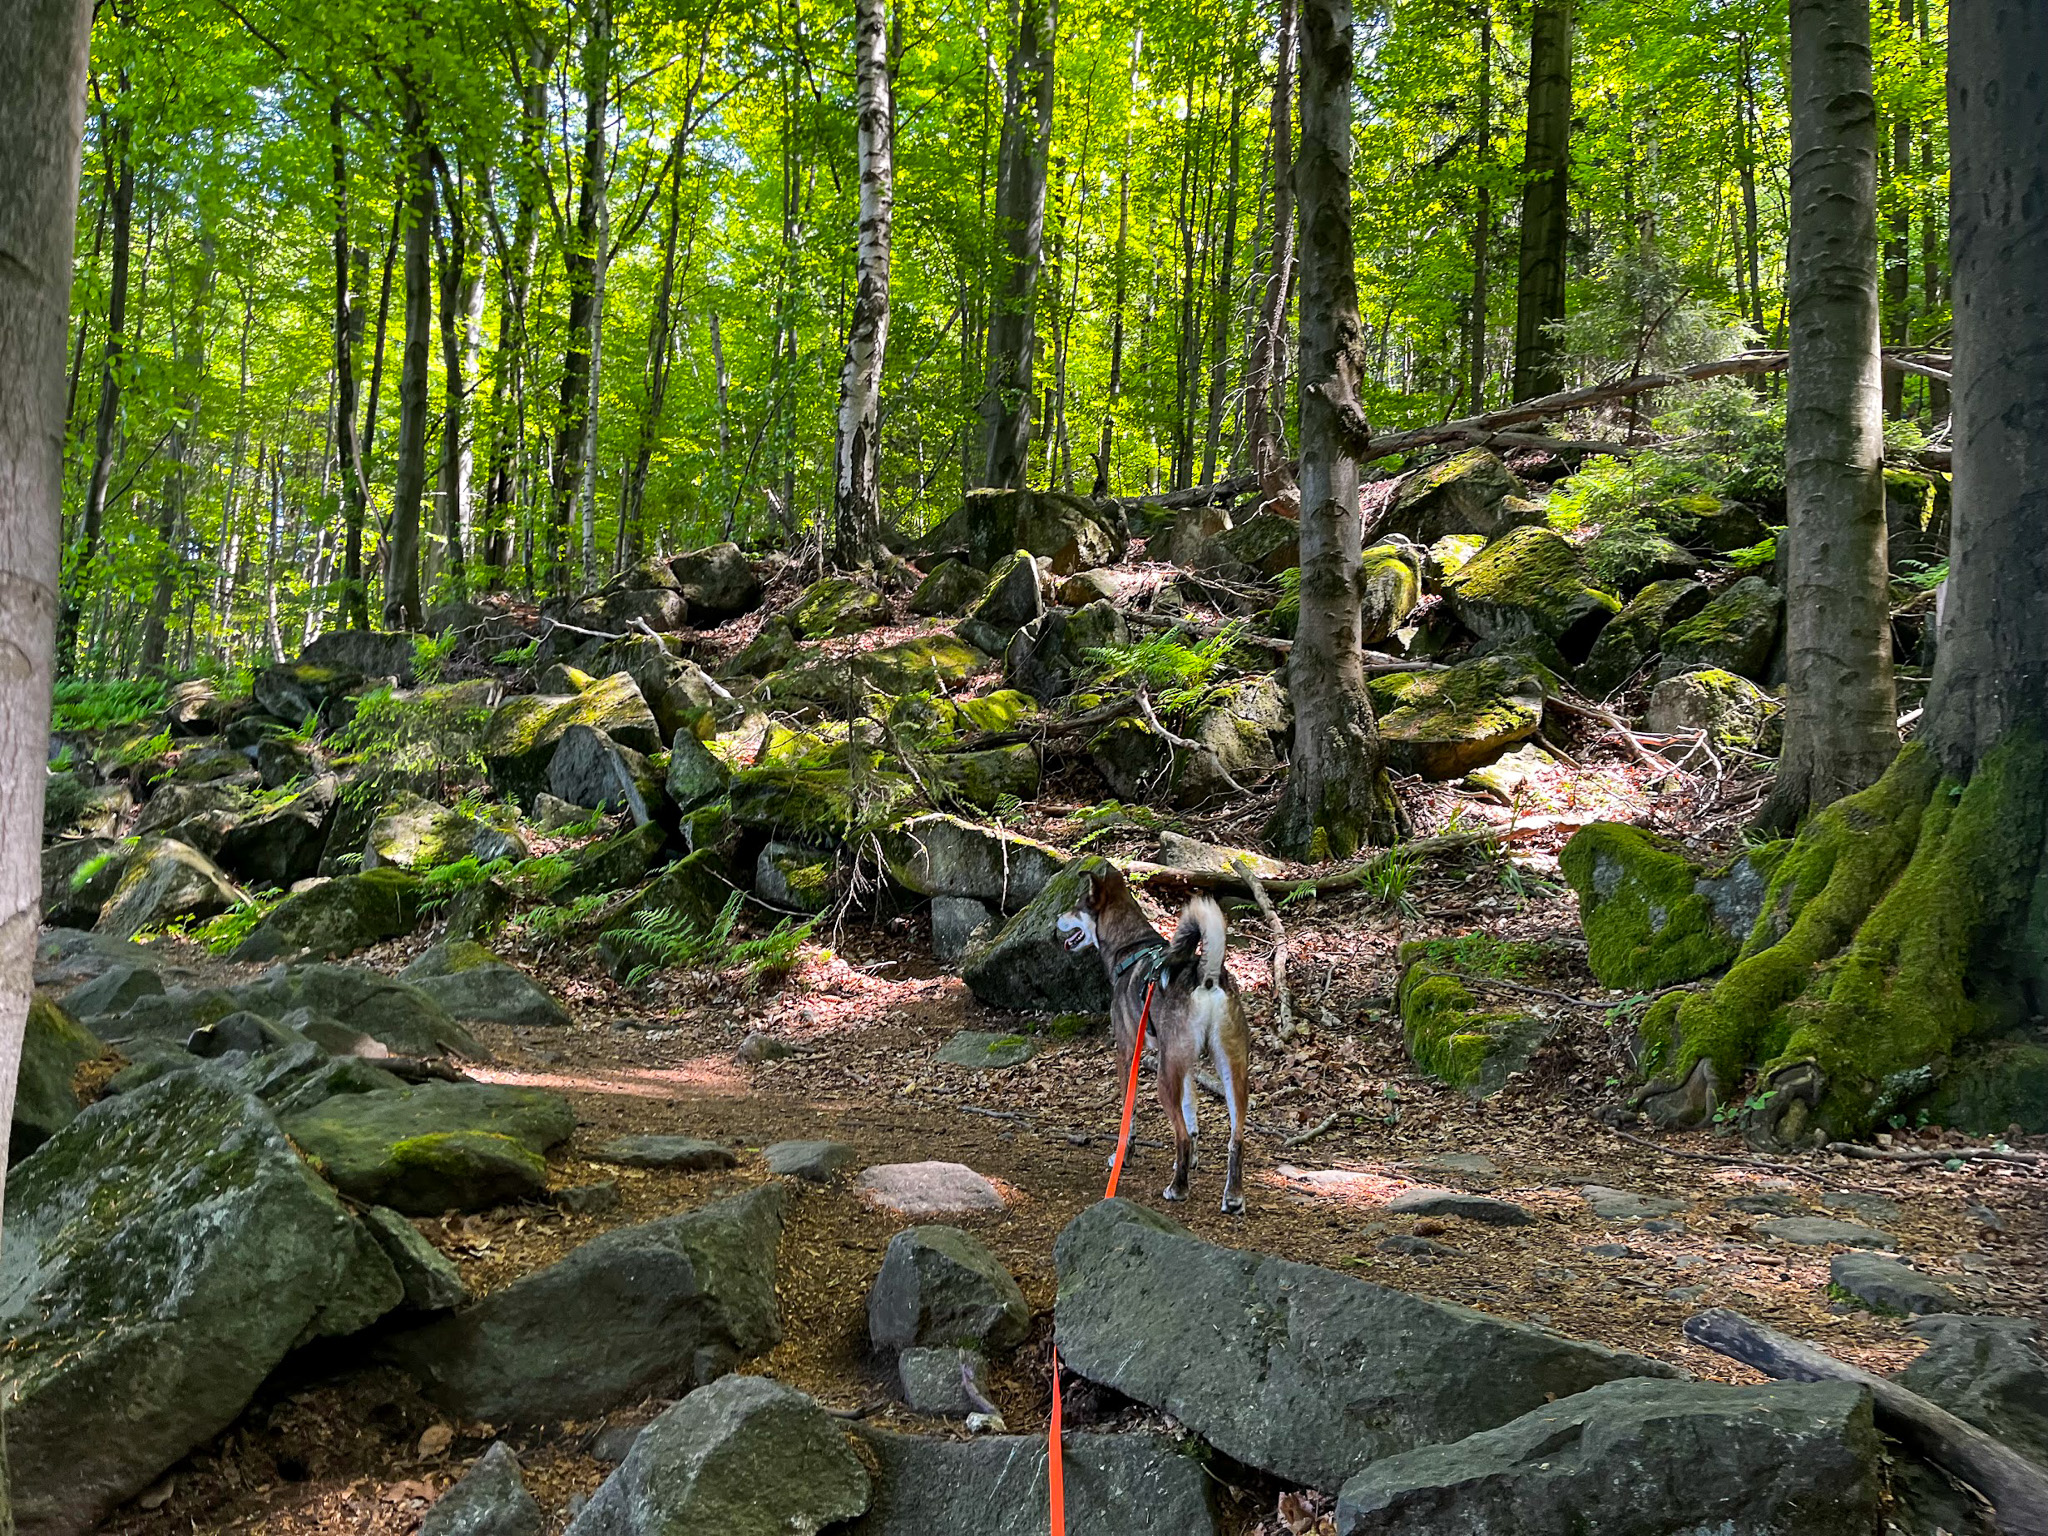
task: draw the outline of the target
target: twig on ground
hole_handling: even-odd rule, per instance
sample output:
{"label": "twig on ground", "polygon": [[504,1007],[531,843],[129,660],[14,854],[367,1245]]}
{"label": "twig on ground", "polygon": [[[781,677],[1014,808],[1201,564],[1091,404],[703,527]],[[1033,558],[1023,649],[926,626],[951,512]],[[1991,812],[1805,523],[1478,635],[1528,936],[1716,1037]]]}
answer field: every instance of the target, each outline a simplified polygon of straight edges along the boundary
{"label": "twig on ground", "polygon": [[1827,1147],[1828,1151],[1859,1160],[1879,1161],[1912,1166],[1939,1164],[1952,1160],[2004,1163],[2033,1168],[2048,1167],[2048,1154],[1978,1149],[1917,1150],[1887,1149],[1850,1142],[1830,1142]]}
{"label": "twig on ground", "polygon": [[1291,1038],[1296,1031],[1287,973],[1287,943],[1284,927],[1277,911],[1261,880],[1253,870],[1248,860],[1240,857],[1231,861],[1231,866],[1246,882],[1259,909],[1266,921],[1272,937],[1271,977],[1275,1001],[1275,1020],[1277,1037],[1283,1042]]}
{"label": "twig on ground", "polygon": [[1219,776],[1230,789],[1241,796],[1250,792],[1235,781],[1215,750],[1201,742],[1181,736],[1171,731],[1161,722],[1152,705],[1147,691],[1141,687],[1136,695],[1136,702],[1142,716],[1148,725],[1172,747],[1209,758]]}
{"label": "twig on ground", "polygon": [[1285,1138],[1282,1142],[1282,1150],[1288,1150],[1301,1146],[1325,1134],[1335,1127],[1339,1118],[1338,1113],[1331,1113],[1315,1125],[1299,1133]]}
{"label": "twig on ground", "polygon": [[1649,752],[1631,728],[1612,712],[1588,703],[1578,702],[1553,694],[1546,694],[1546,705],[1554,705],[1568,713],[1594,720],[1604,725],[1621,737],[1623,743],[1640,764],[1659,773],[1673,773],[1677,771],[1671,763]]}
{"label": "twig on ground", "polygon": [[1810,1179],[1818,1183],[1828,1182],[1826,1176],[1817,1171],[1799,1165],[1731,1155],[1695,1152],[1667,1146],[1655,1141],[1618,1128],[1610,1128],[1613,1136],[1672,1158],[1780,1172]]}
{"label": "twig on ground", "polygon": [[1573,756],[1558,746],[1539,731],[1533,738],[1538,747],[1567,766],[1576,769],[1582,766]]}

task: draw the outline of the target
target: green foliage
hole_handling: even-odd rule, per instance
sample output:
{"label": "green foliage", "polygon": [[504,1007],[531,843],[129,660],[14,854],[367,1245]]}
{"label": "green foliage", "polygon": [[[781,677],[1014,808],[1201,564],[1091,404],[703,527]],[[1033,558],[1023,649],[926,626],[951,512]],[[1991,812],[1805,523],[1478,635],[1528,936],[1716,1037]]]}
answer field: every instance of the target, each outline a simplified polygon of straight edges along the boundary
{"label": "green foliage", "polygon": [[519,645],[509,647],[497,653],[493,658],[494,664],[502,666],[526,666],[531,664],[537,655],[539,647],[538,638]]}
{"label": "green foliage", "polygon": [[166,707],[166,690],[161,682],[150,679],[110,681],[90,681],[73,678],[57,682],[53,692],[51,730],[57,733],[100,731],[139,725],[161,713]]}
{"label": "green foliage", "polygon": [[459,633],[452,629],[437,637],[417,634],[414,638],[414,671],[416,679],[423,684],[430,684],[439,680],[447,661],[456,649],[460,639]]}
{"label": "green foliage", "polygon": [[620,931],[628,937],[633,952],[650,956],[628,973],[627,985],[635,985],[660,970],[691,968],[721,971],[742,970],[749,991],[765,980],[778,979],[793,968],[802,945],[810,938],[817,919],[799,922],[783,918],[769,934],[748,940],[734,937],[745,896],[734,891],[708,929],[666,907],[641,908]]}
{"label": "green foliage", "polygon": [[336,761],[360,763],[396,773],[438,772],[445,780],[467,780],[482,774],[481,743],[492,712],[481,704],[457,705],[433,696],[405,697],[391,687],[380,687],[358,698],[353,718],[330,738],[329,747]]}
{"label": "green foliage", "polygon": [[1398,846],[1376,858],[1361,878],[1360,889],[1372,899],[1408,917],[1419,916],[1419,911],[1409,891],[1421,862],[1411,850]]}
{"label": "green foliage", "polygon": [[81,863],[69,878],[69,888],[74,893],[82,891],[109,865],[133,849],[140,839],[131,837],[123,840],[117,848],[95,855]]}
{"label": "green foliage", "polygon": [[514,918],[507,926],[509,932],[536,944],[551,944],[562,940],[586,924],[614,900],[612,893],[592,892],[578,897],[566,904],[552,904],[534,908]]}
{"label": "green foliage", "polygon": [[1086,656],[1099,670],[1097,686],[1105,688],[1121,683],[1149,688],[1163,708],[1177,713],[1202,703],[1218,673],[1231,662],[1232,653],[1247,628],[1243,621],[1231,621],[1215,635],[1189,644],[1182,629],[1151,634],[1133,643],[1091,649]]}
{"label": "green foliage", "polygon": [[478,888],[490,881],[510,874],[516,866],[507,858],[482,863],[472,854],[461,859],[422,871],[419,876],[421,888],[419,907],[422,912],[433,912],[464,892]]}
{"label": "green foliage", "polygon": [[1774,566],[1777,555],[1777,538],[1774,534],[1756,544],[1728,552],[1726,558],[1737,570],[1745,574],[1753,574],[1767,571]]}
{"label": "green foliage", "polygon": [[1436,968],[1502,979],[1521,979],[1529,975],[1540,947],[1524,942],[1507,940],[1486,931],[1480,930],[1451,937],[1426,941],[1414,946],[1411,958],[1424,960]]}

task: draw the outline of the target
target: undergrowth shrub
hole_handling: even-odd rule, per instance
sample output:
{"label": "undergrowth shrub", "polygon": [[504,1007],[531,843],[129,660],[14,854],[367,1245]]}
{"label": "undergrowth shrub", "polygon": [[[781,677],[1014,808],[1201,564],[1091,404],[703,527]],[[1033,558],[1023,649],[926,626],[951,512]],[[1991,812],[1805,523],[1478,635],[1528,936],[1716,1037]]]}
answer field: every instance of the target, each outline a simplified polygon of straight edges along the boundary
{"label": "undergrowth shrub", "polygon": [[739,969],[750,992],[765,980],[779,979],[793,968],[801,948],[815,929],[816,918],[798,922],[785,918],[767,935],[748,939],[734,937],[745,897],[734,891],[708,929],[666,907],[643,908],[616,932],[629,952],[646,957],[628,972],[627,985],[635,985],[662,969],[695,968],[725,972]]}

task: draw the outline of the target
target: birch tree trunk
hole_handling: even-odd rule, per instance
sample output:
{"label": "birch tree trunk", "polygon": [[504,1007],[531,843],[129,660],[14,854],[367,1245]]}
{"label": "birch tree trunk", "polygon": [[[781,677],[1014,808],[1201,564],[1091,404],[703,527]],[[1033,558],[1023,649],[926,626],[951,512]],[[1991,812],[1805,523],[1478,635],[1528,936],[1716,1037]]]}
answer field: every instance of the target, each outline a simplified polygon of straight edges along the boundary
{"label": "birch tree trunk", "polygon": [[888,333],[893,197],[892,127],[885,0],[855,0],[856,117],[860,184],[855,296],[841,381],[838,422],[834,536],[836,563],[847,568],[872,564],[879,548],[881,527],[879,499],[879,404]]}
{"label": "birch tree trunk", "polygon": [[1292,77],[1297,29],[1295,0],[1281,0],[1270,124],[1273,228],[1270,262],[1246,390],[1245,410],[1251,438],[1251,460],[1263,490],[1270,494],[1287,483],[1284,372],[1286,322],[1295,261],[1295,221],[1292,140]]}
{"label": "birch tree trunk", "polygon": [[1242,143],[1242,88],[1233,83],[1229,128],[1230,158],[1225,190],[1224,230],[1220,273],[1216,288],[1210,351],[1203,466],[1200,484],[1214,484],[1221,441],[1221,427],[1225,412],[1227,345],[1237,314],[1234,289],[1239,185]]}
{"label": "birch tree trunk", "polygon": [[606,171],[611,55],[611,0],[592,0],[582,60],[585,113],[577,220],[564,250],[564,274],[570,294],[553,469],[553,499],[547,545],[550,586],[559,594],[569,586],[569,540],[584,482],[584,459],[587,451],[594,325],[597,309],[596,277],[601,199]]}
{"label": "birch tree trunk", "polygon": [[398,452],[395,466],[383,616],[385,627],[419,629],[423,622],[420,588],[420,544],[426,476],[429,344],[435,321],[431,245],[436,202],[430,145],[426,145],[421,111],[416,101],[408,105],[406,142],[410,173],[404,256],[405,335],[401,362]]}
{"label": "birch tree trunk", "polygon": [[355,351],[362,330],[352,289],[354,267],[351,258],[348,164],[342,99],[336,96],[330,108],[334,234],[334,350],[336,381],[335,424],[345,542],[340,610],[345,627],[367,630],[369,622],[362,566],[362,542],[368,502],[367,486],[361,464],[355,417],[358,408]]}
{"label": "birch tree trunk", "polygon": [[1561,357],[1551,327],[1564,318],[1572,89],[1573,22],[1571,0],[1535,0],[1531,24],[1531,52],[1524,172],[1528,177],[1522,200],[1513,399],[1520,401],[1556,392],[1564,387]]}
{"label": "birch tree trunk", "polygon": [[1301,155],[1296,170],[1301,220],[1300,362],[1301,397],[1300,618],[1287,673],[1295,714],[1293,753],[1282,800],[1267,831],[1270,842],[1293,857],[1316,860],[1349,857],[1366,842],[1393,841],[1396,817],[1361,661],[1358,424],[1348,426],[1341,412],[1357,417],[1356,388],[1366,358],[1358,309],[1351,205],[1353,21],[1349,0],[1306,0],[1302,6]]}
{"label": "birch tree trunk", "polygon": [[1787,277],[1791,356],[1787,403],[1787,699],[1784,748],[1765,823],[1789,828],[1817,808],[1877,781],[1898,748],[1890,642],[1884,498],[1877,189],[1877,120],[1872,96],[1869,0],[1795,0],[1791,11],[1793,147]]}
{"label": "birch tree trunk", "polygon": [[1028,465],[1034,403],[1032,374],[1035,345],[1035,295],[1041,267],[1047,169],[1052,128],[1057,0],[1013,0],[1015,38],[1007,69],[997,188],[993,211],[997,247],[996,280],[988,329],[988,366],[980,406],[983,446],[981,484],[1000,488],[1022,487]]}
{"label": "birch tree trunk", "polygon": [[[1127,260],[1130,202],[1130,165],[1133,136],[1131,121],[1127,111],[1123,158],[1119,179],[1119,207],[1118,230],[1114,254],[1114,290],[1107,406],[1101,424],[1094,458],[1096,470],[1091,494],[1098,498],[1110,495],[1110,466],[1123,384],[1128,271]],[[1133,98],[1137,93],[1139,64],[1142,58],[1143,33],[1141,27],[1134,30],[1130,78]]]}
{"label": "birch tree trunk", "polygon": [[[0,639],[7,661],[0,674],[0,825],[7,829],[0,841],[0,1197],[4,1197],[6,1149],[20,1065],[39,917],[40,854],[58,592],[65,414],[65,362],[91,7],[85,0],[13,0],[0,17],[0,164],[8,168],[0,180],[0,282],[0,595]],[[8,1519],[4,1485],[0,1485],[0,1523]]]}
{"label": "birch tree trunk", "polygon": [[[1467,399],[1469,414],[1476,415],[1485,410],[1485,383],[1488,364],[1489,270],[1492,223],[1492,188],[1484,178],[1478,188],[1473,243],[1473,283],[1469,318]],[[1492,0],[1480,0],[1477,150],[1477,163],[1482,178],[1490,172],[1492,115],[1494,23]]]}
{"label": "birch tree trunk", "polygon": [[199,392],[205,372],[205,310],[212,291],[214,248],[211,236],[201,235],[203,269],[196,275],[180,350],[181,391],[177,417],[165,449],[167,469],[160,497],[157,549],[153,552],[156,574],[141,649],[140,665],[143,671],[161,671],[167,653],[169,616],[175,599],[183,558],[180,548],[185,527],[190,474],[189,457],[198,434],[201,401]]}

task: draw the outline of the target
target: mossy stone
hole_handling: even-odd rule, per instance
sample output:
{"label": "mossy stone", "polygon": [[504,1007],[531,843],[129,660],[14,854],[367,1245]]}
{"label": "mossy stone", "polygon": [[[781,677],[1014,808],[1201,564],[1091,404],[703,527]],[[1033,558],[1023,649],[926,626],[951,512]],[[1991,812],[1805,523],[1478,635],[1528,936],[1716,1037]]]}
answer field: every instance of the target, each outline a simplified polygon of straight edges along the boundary
{"label": "mossy stone", "polygon": [[988,572],[953,558],[936,563],[914,591],[909,602],[910,612],[921,617],[952,617],[961,615],[982,596],[988,583]]}
{"label": "mossy stone", "polygon": [[1406,620],[1421,598],[1421,586],[1416,563],[1399,544],[1377,544],[1362,551],[1359,584],[1361,603],[1362,642],[1374,644],[1393,634]]}
{"label": "mossy stone", "polygon": [[969,617],[1005,635],[1038,617],[1045,609],[1037,560],[1027,551],[1019,550],[1007,556],[994,567]]}
{"label": "mossy stone", "polygon": [[1624,685],[1656,655],[1663,635],[1672,626],[1697,614],[1709,602],[1708,588],[1691,578],[1654,581],[1640,589],[1599,635],[1585,661],[1575,672],[1575,681],[1591,698],[1603,698]]}
{"label": "mossy stone", "polygon": [[1932,1123],[1978,1134],[2002,1134],[2015,1124],[2027,1135],[2048,1134],[2048,1045],[2036,1040],[2010,1038],[1991,1041],[1958,1054],[1925,1106]]}
{"label": "mossy stone", "polygon": [[857,633],[888,623],[891,617],[888,601],[879,591],[850,577],[832,576],[815,582],[782,614],[800,639],[813,640]]}
{"label": "mossy stone", "polygon": [[1444,973],[1425,958],[1407,963],[1397,994],[1406,1048],[1417,1067],[1443,1083],[1479,1098],[1499,1091],[1512,1073],[1523,1070],[1556,1026],[1520,1008],[1489,1009],[1462,980]]}
{"label": "mossy stone", "polygon": [[1368,682],[1390,766],[1437,780],[1458,777],[1495,759],[1536,733],[1541,726],[1545,689],[1541,673],[1514,655],[1491,655],[1439,671],[1384,674]]}
{"label": "mossy stone", "polygon": [[731,818],[738,824],[835,842],[859,828],[888,820],[916,797],[916,786],[908,776],[882,766],[878,754],[862,754],[849,760],[849,766],[769,766],[745,769],[733,775],[726,800]]}
{"label": "mossy stone", "polygon": [[985,944],[969,951],[961,975],[976,999],[988,1006],[1023,1011],[1104,1013],[1110,1006],[1110,988],[1100,955],[1092,949],[1070,954],[1057,933],[1057,917],[1078,908],[1093,874],[1109,866],[1100,857],[1084,856],[1068,863]]}
{"label": "mossy stone", "polygon": [[232,958],[238,962],[294,958],[333,959],[413,931],[420,921],[424,885],[418,876],[397,867],[380,867],[361,874],[336,877],[285,899],[235,949]]}
{"label": "mossy stone", "polygon": [[651,822],[587,846],[569,855],[573,869],[549,894],[554,901],[567,904],[584,895],[623,889],[641,880],[656,861],[667,842],[668,833],[657,823]]}
{"label": "mossy stone", "polygon": [[493,784],[503,794],[526,799],[546,787],[548,766],[558,742],[572,726],[583,725],[602,732],[622,746],[641,753],[657,753],[663,745],[655,717],[630,676],[620,671],[597,681],[578,695],[525,695],[507,699],[492,715],[480,749]]}
{"label": "mossy stone", "polygon": [[1708,668],[1688,671],[1659,681],[1651,693],[1644,721],[1651,731],[1678,734],[1706,730],[1715,746],[1769,751],[1777,734],[1778,718],[1783,708],[1779,701],[1747,678],[1725,670]]}
{"label": "mossy stone", "polygon": [[1461,622],[1486,641],[1505,642],[1537,635],[1554,642],[1569,660],[1582,660],[1609,619],[1621,609],[1619,599],[1592,586],[1579,551],[1562,534],[1534,525],[1511,528],[1444,583],[1445,598]]}
{"label": "mossy stone", "polygon": [[952,635],[930,635],[879,648],[859,655],[855,665],[868,684],[884,694],[899,695],[922,689],[944,690],[956,687],[990,665],[990,655]]}
{"label": "mossy stone", "polygon": [[1433,587],[1440,587],[1443,581],[1455,574],[1482,552],[1488,541],[1484,536],[1473,534],[1447,534],[1429,544],[1424,564],[1424,576]]}
{"label": "mossy stone", "polygon": [[100,1056],[106,1047],[56,1003],[39,994],[33,998],[28,1011],[8,1147],[9,1163],[26,1156],[78,1116],[80,1106],[72,1084],[78,1066]]}
{"label": "mossy stone", "polygon": [[1493,450],[1475,447],[1455,454],[1406,476],[1383,526],[1427,545],[1448,534],[1477,534],[1493,539],[1511,525],[1516,512],[1505,504],[1521,501],[1522,483]]}
{"label": "mossy stone", "polygon": [[1701,563],[1698,557],[1671,539],[1634,525],[1604,529],[1581,548],[1588,569],[1599,584],[1628,598],[1654,582],[1693,578]]}
{"label": "mossy stone", "polygon": [[1577,832],[1560,855],[1560,869],[1579,898],[1590,967],[1605,986],[1632,991],[1648,991],[1706,975],[1732,962],[1746,934],[1732,932],[1708,896],[1697,888],[1703,872],[1671,840],[1623,823],[1593,823]]}
{"label": "mossy stone", "polygon": [[1299,525],[1295,520],[1272,513],[1257,512],[1230,527],[1209,542],[1207,552],[1212,558],[1220,556],[1223,563],[1241,565],[1266,578],[1277,578],[1282,572],[1299,567]]}
{"label": "mossy stone", "polygon": [[210,858],[174,837],[143,838],[125,865],[115,889],[100,912],[95,931],[126,939],[179,918],[209,918],[241,903],[242,896]]}
{"label": "mossy stone", "polygon": [[1672,625],[1662,636],[1659,678],[1668,678],[1683,672],[1713,668],[1731,672],[1754,681],[1762,681],[1779,636],[1783,611],[1782,595],[1762,578],[1753,576],[1740,579],[1717,595],[1691,618]]}
{"label": "mossy stone", "polygon": [[362,870],[369,871],[388,866],[419,873],[473,857],[480,863],[526,858],[529,850],[517,833],[415,795],[385,806],[372,823],[363,848]]}
{"label": "mossy stone", "polygon": [[772,616],[765,620],[753,639],[727,662],[721,671],[729,677],[762,677],[788,666],[799,653],[799,640],[794,627],[782,616]]}
{"label": "mossy stone", "polygon": [[1027,743],[1013,746],[933,757],[921,771],[934,794],[989,812],[997,809],[1007,800],[1027,801],[1037,798],[1041,773],[1037,751]]}

